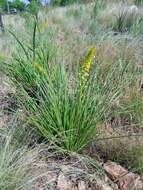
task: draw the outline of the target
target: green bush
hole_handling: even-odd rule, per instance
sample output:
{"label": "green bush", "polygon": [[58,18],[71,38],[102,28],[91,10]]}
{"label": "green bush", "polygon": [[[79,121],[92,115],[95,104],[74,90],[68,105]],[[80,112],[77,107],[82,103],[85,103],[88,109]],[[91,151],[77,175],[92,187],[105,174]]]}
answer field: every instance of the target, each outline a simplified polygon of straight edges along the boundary
{"label": "green bush", "polygon": [[9,7],[11,8],[15,8],[21,11],[23,11],[25,7],[25,5],[22,1],[18,0],[16,0],[12,2],[9,2]]}
{"label": "green bush", "polygon": [[7,5],[6,0],[0,0],[0,7],[2,10],[3,11],[7,9]]}
{"label": "green bush", "polygon": [[51,4],[54,5],[58,5],[63,6],[68,5],[74,3],[84,3],[89,1],[87,0],[51,0]]}
{"label": "green bush", "polygon": [[61,5],[62,6],[73,3],[74,2],[76,1],[74,0],[52,0],[51,4],[52,3],[54,5]]}

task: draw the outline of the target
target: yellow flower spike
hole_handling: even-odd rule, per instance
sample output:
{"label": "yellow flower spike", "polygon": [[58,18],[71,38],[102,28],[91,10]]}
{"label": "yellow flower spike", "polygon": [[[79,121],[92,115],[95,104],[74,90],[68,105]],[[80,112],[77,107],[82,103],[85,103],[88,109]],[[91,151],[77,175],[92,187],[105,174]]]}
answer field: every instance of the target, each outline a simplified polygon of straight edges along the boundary
{"label": "yellow flower spike", "polygon": [[42,73],[44,73],[45,70],[44,69],[41,65],[35,62],[33,62],[33,66],[34,66],[36,70]]}
{"label": "yellow flower spike", "polygon": [[82,66],[81,67],[81,72],[79,73],[80,75],[80,88],[81,86],[80,91],[80,97],[83,97],[83,89],[84,89],[87,78],[88,78],[91,65],[92,59],[94,58],[95,54],[95,47],[91,47],[88,52],[88,53],[85,58]]}
{"label": "yellow flower spike", "polygon": [[89,71],[91,66],[91,62],[95,55],[95,47],[91,47],[89,50],[89,51],[86,57],[85,58],[84,62],[82,66],[81,75],[82,75],[81,78],[85,80],[89,74]]}

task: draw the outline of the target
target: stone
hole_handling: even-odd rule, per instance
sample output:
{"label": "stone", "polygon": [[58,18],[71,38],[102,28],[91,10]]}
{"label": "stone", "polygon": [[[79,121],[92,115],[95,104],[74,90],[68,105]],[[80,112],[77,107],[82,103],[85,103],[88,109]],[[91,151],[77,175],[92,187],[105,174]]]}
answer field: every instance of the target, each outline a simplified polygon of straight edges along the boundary
{"label": "stone", "polygon": [[117,164],[114,162],[112,162],[108,161],[108,162],[104,164],[104,168],[106,172],[111,179],[116,181],[117,182],[120,189],[123,190],[143,190],[143,181],[140,176],[131,172],[130,172],[118,164]]}

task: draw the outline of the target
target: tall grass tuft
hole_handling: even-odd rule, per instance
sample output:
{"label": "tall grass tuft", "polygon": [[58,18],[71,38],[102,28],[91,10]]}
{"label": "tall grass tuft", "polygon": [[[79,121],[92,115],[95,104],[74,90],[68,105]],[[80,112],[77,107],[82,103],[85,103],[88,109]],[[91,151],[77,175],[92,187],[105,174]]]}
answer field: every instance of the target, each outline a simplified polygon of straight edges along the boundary
{"label": "tall grass tuft", "polygon": [[25,146],[21,145],[18,145],[15,138],[14,137],[17,132],[17,128],[13,129],[7,129],[7,127],[4,128],[6,129],[1,129],[0,132],[0,189],[3,190],[13,190],[11,189],[18,190],[31,190],[36,188],[36,183],[41,177],[45,175],[45,173],[41,174],[41,169],[45,167],[46,165],[45,163],[39,160],[39,154],[41,150],[38,146],[30,150],[25,144]]}
{"label": "tall grass tuft", "polygon": [[138,27],[141,27],[140,24],[141,19],[142,20],[140,15],[138,13],[137,9],[132,9],[132,7],[125,7],[122,5],[119,6],[119,12],[118,10],[114,17],[113,22],[113,30],[117,31],[118,32],[129,32],[131,31],[133,26],[135,27],[136,24],[136,28],[138,23]]}
{"label": "tall grass tuft", "polygon": [[94,2],[93,13],[92,13],[94,18],[95,17],[96,17],[98,13],[100,10],[101,8],[102,10],[105,6],[105,1],[103,0],[96,0]]}
{"label": "tall grass tuft", "polygon": [[93,47],[90,48],[87,54],[83,56],[81,63],[77,65],[73,72],[69,74],[72,75],[72,80],[70,80],[68,69],[63,63],[57,63],[57,60],[51,52],[50,43],[48,45],[39,44],[36,47],[36,32],[34,31],[32,47],[27,49],[22,45],[23,52],[17,55],[12,58],[12,64],[4,64],[4,70],[17,87],[17,95],[22,105],[28,116],[28,120],[29,124],[37,128],[39,132],[43,135],[43,137],[49,141],[54,141],[58,147],[71,151],[79,151],[89,142],[96,137],[96,125],[100,122],[104,122],[104,117],[107,111],[110,112],[110,109],[114,103],[120,96],[126,85],[125,74],[128,69],[128,63],[119,57],[115,64],[110,66],[105,76],[103,78],[102,61],[99,59],[98,54]]}

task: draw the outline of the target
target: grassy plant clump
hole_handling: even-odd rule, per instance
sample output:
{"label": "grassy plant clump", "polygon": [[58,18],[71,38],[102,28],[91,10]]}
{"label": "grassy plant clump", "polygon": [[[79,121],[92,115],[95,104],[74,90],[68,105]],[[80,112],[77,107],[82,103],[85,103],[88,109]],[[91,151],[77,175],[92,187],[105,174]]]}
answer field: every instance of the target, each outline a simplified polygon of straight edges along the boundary
{"label": "grassy plant clump", "polygon": [[124,32],[129,31],[133,24],[137,18],[136,12],[135,11],[127,10],[127,8],[121,7],[118,14],[115,16],[115,20],[113,24],[113,29],[116,31],[120,32]]}
{"label": "grassy plant clump", "polygon": [[69,81],[69,73],[63,64],[57,64],[54,59],[49,59],[49,51],[45,53],[45,49],[48,50],[48,47],[43,48],[34,46],[35,42],[32,47],[32,56],[29,55],[23,46],[22,47],[26,55],[19,55],[19,58],[13,58],[13,64],[7,64],[5,65],[7,73],[13,82],[20,88],[24,95],[19,96],[25,98],[20,100],[22,103],[29,116],[29,123],[37,128],[46,140],[55,140],[58,146],[64,149],[72,151],[78,151],[96,136],[96,127],[97,123],[102,121],[107,110],[109,110],[114,101],[117,100],[121,93],[125,84],[124,78],[124,74],[128,69],[128,62],[127,64],[122,60],[118,59],[115,65],[110,67],[105,77],[103,79],[102,70],[102,66],[100,60],[96,54],[95,48],[90,48],[88,53],[84,57],[73,73],[72,81]]}
{"label": "grassy plant clump", "polygon": [[[103,9],[96,8],[99,12],[96,13],[96,19],[95,19],[92,21],[94,25],[94,22],[97,23],[104,32],[106,31],[111,32],[111,31],[115,32],[116,36],[119,33],[129,33],[133,34],[137,36],[142,35],[142,15],[140,7],[136,7],[135,5],[131,5],[127,3],[115,3],[114,5],[106,3]],[[97,28],[96,30],[99,28],[95,27]]]}
{"label": "grassy plant clump", "polygon": [[[51,43],[49,43],[49,46],[45,48],[45,42],[43,42],[42,47],[38,48],[38,54],[35,46],[40,42],[35,41],[35,37],[33,35],[32,43],[32,47],[24,46],[26,47],[24,47],[18,38],[14,35],[15,38],[20,47],[23,51],[23,54],[19,54],[18,49],[14,52],[12,60],[10,57],[8,64],[0,64],[2,65],[2,69],[5,74],[12,79],[11,81],[15,84],[16,84],[17,89],[21,85],[25,91],[32,97],[34,96],[35,98],[37,91],[38,87],[42,81],[43,76],[45,75],[43,73],[44,69],[48,69],[48,65],[46,64],[50,59],[51,61],[51,57],[54,53],[54,45]],[[35,54],[37,54],[37,56],[35,59]],[[36,29],[37,25],[36,27],[35,25],[35,31]],[[48,43],[47,40],[46,43]]]}
{"label": "grassy plant clump", "polygon": [[94,18],[95,17],[96,17],[99,11],[105,7],[105,1],[103,0],[95,0],[93,10],[93,14],[92,12]]}
{"label": "grassy plant clump", "polygon": [[27,145],[23,146],[22,144],[17,144],[17,140],[14,136],[16,135],[18,129],[17,128],[9,129],[5,126],[5,128],[0,130],[0,189],[5,190],[9,190],[13,189],[18,190],[20,189],[25,190],[30,190],[35,188],[36,182],[41,176],[44,176],[44,174],[40,174],[40,169],[45,167],[45,166],[44,162],[40,161],[38,157],[40,152],[40,148],[38,146],[32,150],[28,149]]}

